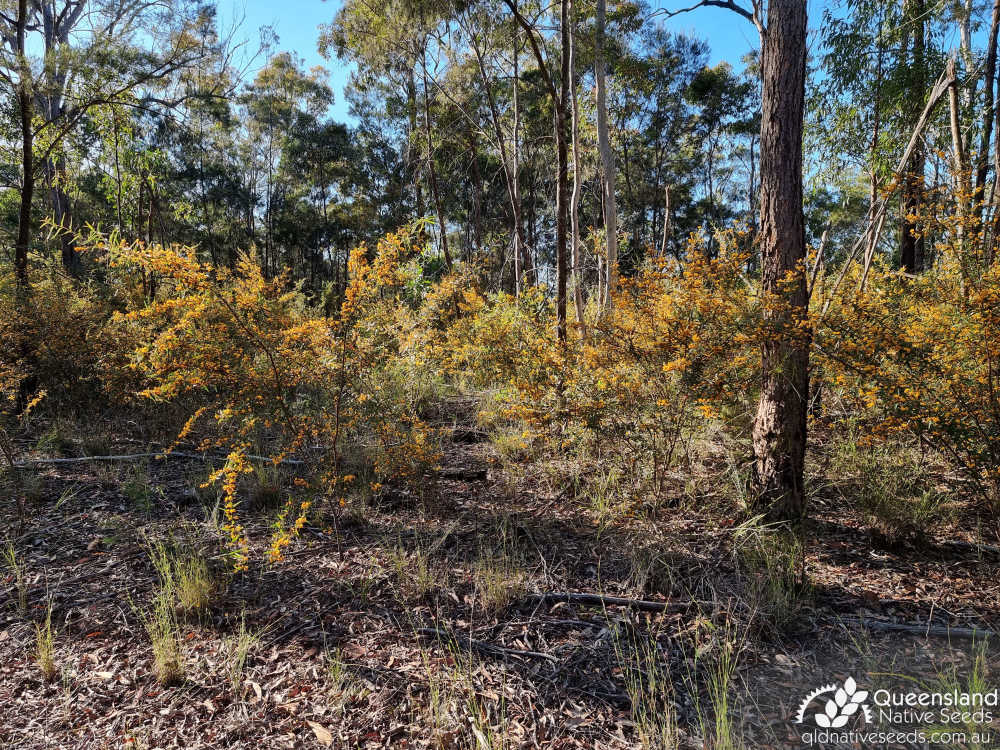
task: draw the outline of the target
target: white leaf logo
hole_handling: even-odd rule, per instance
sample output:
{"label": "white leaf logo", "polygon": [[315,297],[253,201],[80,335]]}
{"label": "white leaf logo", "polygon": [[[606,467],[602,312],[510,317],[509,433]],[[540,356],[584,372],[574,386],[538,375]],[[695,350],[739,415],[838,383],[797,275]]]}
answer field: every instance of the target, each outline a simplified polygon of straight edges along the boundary
{"label": "white leaf logo", "polygon": [[838,707],[837,703],[833,700],[828,700],[825,707],[825,712],[827,716],[831,719],[837,716],[838,711]]}
{"label": "white leaf logo", "polygon": [[852,677],[848,677],[840,688],[834,684],[826,685],[811,692],[801,703],[799,708],[797,723],[802,723],[807,709],[813,700],[824,694],[833,696],[825,701],[822,712],[813,715],[816,724],[820,727],[837,729],[846,726],[851,717],[863,711],[865,721],[871,721],[870,711],[865,703],[869,695],[868,691],[858,689],[857,683]]}

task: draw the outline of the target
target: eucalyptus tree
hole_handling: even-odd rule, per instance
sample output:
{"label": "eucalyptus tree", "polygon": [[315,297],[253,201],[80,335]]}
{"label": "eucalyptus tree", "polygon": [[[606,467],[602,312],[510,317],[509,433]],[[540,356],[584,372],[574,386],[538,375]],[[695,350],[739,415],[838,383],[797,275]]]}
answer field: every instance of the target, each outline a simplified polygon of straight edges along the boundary
{"label": "eucalyptus tree", "polygon": [[748,8],[732,0],[704,0],[693,7],[721,6],[738,14],[756,26],[761,40],[760,223],[757,237],[761,256],[761,293],[774,301],[764,306],[764,322],[768,332],[761,344],[761,388],[753,428],[757,503],[771,520],[795,520],[805,512],[804,465],[808,392],[809,337],[803,328],[808,312],[808,297],[804,266],[806,253],[803,201],[803,126],[805,109],[807,0],[769,0],[765,11],[756,0]]}
{"label": "eucalyptus tree", "polygon": [[[895,166],[921,117],[930,92],[930,85],[943,66],[947,51],[942,48],[943,5],[922,0],[900,0],[890,3],[873,0],[848,0],[842,5],[824,10],[821,68],[822,84],[811,88],[809,140],[825,177],[845,188],[858,171],[867,175],[869,198],[868,224],[874,224],[874,213],[885,189],[896,186]],[[920,271],[925,265],[926,230],[917,219],[924,211],[928,164],[936,149],[925,148],[931,133],[921,134],[900,177],[901,188],[897,216],[899,265],[908,272]],[[868,255],[873,254],[877,232],[870,232]]]}
{"label": "eucalyptus tree", "polygon": [[326,71],[321,68],[305,71],[300,60],[288,52],[275,55],[258,73],[241,98],[241,103],[247,114],[250,143],[255,144],[253,152],[258,178],[252,186],[254,204],[260,205],[262,234],[262,264],[266,272],[277,271],[281,249],[275,244],[275,217],[288,192],[294,189],[290,176],[282,173],[281,167],[287,146],[303,119],[317,119],[329,108],[333,94],[326,81]]}
{"label": "eucalyptus tree", "polygon": [[606,16],[606,0],[597,0],[595,19],[595,88],[598,144],[602,168],[601,194],[604,209],[605,249],[607,268],[604,298],[609,307],[613,304],[619,277],[618,242],[618,219],[616,189],[616,165],[610,141],[607,106]]}
{"label": "eucalyptus tree", "polygon": [[514,295],[519,295],[532,265],[525,238],[520,180],[521,158],[520,147],[521,102],[520,91],[520,59],[523,47],[519,26],[511,22],[495,23],[492,4],[486,3],[470,4],[456,17],[468,41],[469,49],[474,60],[488,115],[489,126],[481,129],[483,133],[491,133],[490,141],[497,151],[511,210],[510,221],[510,235],[512,247],[513,285]]}
{"label": "eucalyptus tree", "polygon": [[[354,62],[357,68],[351,77],[350,85],[355,89],[380,96],[391,119],[396,112],[405,113],[405,127],[401,135],[405,148],[405,160],[412,185],[415,209],[418,217],[424,214],[424,199],[420,174],[427,180],[427,187],[435,204],[439,227],[439,241],[443,254],[447,254],[447,230],[430,146],[432,125],[430,121],[431,105],[428,99],[432,74],[428,71],[427,56],[433,33],[442,21],[451,18],[453,10],[449,0],[422,0],[415,2],[392,0],[376,5],[360,0],[349,0],[341,6],[331,24],[321,28],[319,48],[323,55],[334,53],[340,58]],[[422,160],[418,157],[421,139],[427,156]],[[423,101],[419,101],[418,83],[422,84]]]}
{"label": "eucalyptus tree", "polygon": [[556,184],[555,197],[556,227],[555,231],[557,336],[560,341],[565,341],[567,332],[567,299],[569,212],[569,178],[568,119],[570,115],[570,88],[573,84],[570,66],[570,0],[560,0],[558,20],[558,69],[544,51],[545,39],[541,32],[542,13],[533,13],[513,0],[504,0],[516,21],[525,32],[528,46],[535,60],[539,80],[549,99],[553,112],[553,138],[556,150]]}
{"label": "eucalyptus tree", "polygon": [[610,130],[610,145],[617,163],[615,188],[622,227],[629,240],[618,252],[622,273],[629,273],[641,263],[646,247],[662,247],[666,191],[670,192],[670,223],[673,229],[664,249],[681,258],[684,243],[679,241],[697,229],[700,219],[696,209],[696,196],[702,150],[693,135],[693,118],[698,114],[687,93],[691,83],[707,63],[708,48],[704,42],[686,36],[671,34],[658,27],[644,28],[630,46],[624,46],[625,40],[617,41],[618,51],[615,74],[608,89]]}

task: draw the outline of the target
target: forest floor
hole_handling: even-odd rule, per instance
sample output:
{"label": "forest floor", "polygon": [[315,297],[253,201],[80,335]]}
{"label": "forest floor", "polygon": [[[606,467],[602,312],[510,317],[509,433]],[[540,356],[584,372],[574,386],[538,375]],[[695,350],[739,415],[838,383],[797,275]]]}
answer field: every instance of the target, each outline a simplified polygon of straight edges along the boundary
{"label": "forest floor", "polygon": [[[24,578],[0,568],[0,748],[276,748],[349,747],[612,748],[669,746],[675,733],[677,747],[801,747],[796,707],[811,690],[852,676],[864,687],[911,682],[940,686],[1000,663],[963,628],[1000,629],[1000,552],[955,532],[913,544],[883,545],[835,492],[813,497],[803,550],[807,585],[793,586],[745,549],[755,531],[727,516],[711,499],[678,501],[670,490],[629,512],[614,513],[576,496],[561,466],[507,465],[476,429],[461,428],[445,441],[441,469],[418,496],[402,490],[384,491],[361,512],[339,511],[337,529],[307,526],[277,566],[252,562],[248,573],[225,577],[216,506],[205,502],[197,480],[208,472],[202,461],[99,462],[45,465],[8,475],[0,503],[0,539],[11,543]],[[208,556],[221,581],[209,607],[180,624],[186,667],[181,684],[163,688],[154,678],[149,638],[138,615],[159,583],[147,546],[157,538],[182,542]],[[58,677],[45,681],[35,660],[36,628],[50,605]],[[565,591],[627,598],[640,604],[566,602]],[[255,545],[267,541],[267,514],[244,514]],[[113,453],[141,452],[135,444],[110,445]],[[239,632],[251,633],[242,665]]]}

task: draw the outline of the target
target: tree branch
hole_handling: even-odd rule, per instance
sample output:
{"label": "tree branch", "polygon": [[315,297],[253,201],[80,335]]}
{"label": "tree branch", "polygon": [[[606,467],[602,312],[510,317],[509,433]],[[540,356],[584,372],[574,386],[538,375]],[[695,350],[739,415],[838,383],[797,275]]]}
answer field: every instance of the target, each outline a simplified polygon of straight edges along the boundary
{"label": "tree branch", "polygon": [[696,10],[696,9],[707,6],[718,7],[730,10],[740,15],[755,25],[761,31],[761,24],[757,16],[755,6],[754,11],[750,11],[738,5],[732,0],[702,0],[692,6],[674,11],[669,11],[665,12],[666,17],[671,17]]}
{"label": "tree branch", "polygon": [[534,55],[538,63],[540,73],[556,108],[559,108],[559,98],[557,90],[551,78],[543,55],[538,45],[535,35],[535,27],[521,14],[512,0],[503,0],[511,11],[516,21],[525,31],[532,49]]}

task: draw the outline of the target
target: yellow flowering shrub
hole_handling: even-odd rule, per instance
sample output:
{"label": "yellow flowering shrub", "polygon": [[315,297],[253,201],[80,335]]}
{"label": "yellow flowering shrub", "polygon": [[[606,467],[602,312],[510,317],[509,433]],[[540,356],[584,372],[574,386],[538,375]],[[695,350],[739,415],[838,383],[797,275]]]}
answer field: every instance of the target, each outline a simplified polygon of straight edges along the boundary
{"label": "yellow flowering shrub", "polygon": [[748,255],[725,244],[716,258],[708,259],[693,240],[685,266],[657,257],[633,278],[623,279],[613,312],[598,319],[581,345],[582,353],[568,390],[567,407],[573,417],[616,454],[647,457],[654,485],[678,455],[683,439],[706,420],[737,421],[741,429],[747,425],[759,368],[760,305],[755,288],[743,274]]}
{"label": "yellow flowering shrub", "polygon": [[743,415],[759,363],[759,304],[753,287],[743,274],[748,255],[737,249],[739,236],[734,232],[725,235],[718,258],[706,258],[697,237],[692,240],[689,260],[683,267],[665,258],[654,258],[634,277],[623,279],[613,310],[595,317],[584,332],[576,329],[564,345],[556,339],[554,306],[541,288],[527,289],[518,299],[504,293],[482,294],[475,285],[455,277],[445,278],[422,309],[426,321],[415,343],[453,377],[489,394],[483,416],[489,421],[520,425],[524,443],[540,440],[560,451],[572,450],[584,440],[608,461],[627,457],[629,464],[647,463],[656,482],[676,456],[682,436],[702,419]]}
{"label": "yellow flowering shrub", "polygon": [[113,272],[132,279],[133,288],[154,289],[154,294],[138,295],[112,320],[120,340],[135,342],[130,364],[145,380],[139,395],[149,400],[192,405],[192,414],[177,439],[188,437],[199,423],[210,422],[214,426],[200,448],[224,447],[229,453],[226,462],[211,478],[221,483],[229,545],[237,568],[247,567],[250,545],[239,514],[239,478],[251,470],[249,453],[259,445],[276,464],[297,454],[306,456],[296,488],[279,516],[269,553],[272,560],[279,560],[292,537],[303,527],[315,498],[323,497],[332,508],[342,502],[355,476],[346,473],[346,445],[365,445],[378,481],[406,478],[437,457],[428,429],[390,381],[400,346],[395,316],[414,270],[408,262],[413,251],[406,232],[384,237],[373,253],[361,246],[350,255],[348,283],[335,316],[326,317],[309,307],[299,289],[284,275],[267,279],[254,259],[244,255],[230,271],[201,262],[193,249],[116,243],[108,246],[108,265]]}
{"label": "yellow flowering shrub", "polygon": [[[484,290],[478,267],[461,263],[437,280],[421,271],[421,242],[406,228],[350,253],[347,284],[314,307],[286,274],[268,278],[251,256],[241,257],[233,268],[218,268],[200,259],[195,250],[89,237],[90,252],[105,260],[99,293],[73,282],[37,279],[25,315],[4,278],[0,296],[0,406],[8,415],[26,390],[61,394],[101,381],[107,394],[122,403],[129,392],[147,404],[174,403],[189,417],[177,440],[199,437],[202,450],[223,448],[228,458],[212,478],[222,487],[226,534],[237,568],[250,561],[250,541],[239,510],[243,481],[261,454],[273,462],[294,461],[296,478],[275,521],[269,556],[277,561],[316,507],[338,508],[356,488],[417,479],[439,456],[434,432],[421,416],[445,388],[478,393],[482,419],[553,453],[585,452],[659,488],[670,467],[687,454],[689,441],[708,423],[722,423],[730,434],[749,438],[760,373],[761,343],[769,337],[798,337],[812,348],[813,391],[822,386],[825,418],[837,429],[849,424],[874,441],[909,435],[949,459],[1000,520],[1000,398],[997,371],[1000,342],[1000,268],[983,249],[985,232],[946,213],[933,227],[939,236],[933,269],[913,277],[892,271],[878,260],[866,271],[854,264],[829,299],[839,267],[819,278],[808,319],[786,313],[781,292],[762,299],[757,281],[745,272],[753,255],[746,232],[738,228],[719,233],[716,256],[708,257],[701,237],[691,237],[683,263],[653,255],[634,275],[622,279],[611,308],[589,307],[585,326],[571,326],[567,342],[558,341],[552,294],[540,286],[516,296]],[[26,336],[40,341],[28,360],[16,346]]]}
{"label": "yellow flowering shrub", "polygon": [[816,359],[841,405],[840,415],[858,421],[872,440],[907,434],[941,454],[953,464],[992,509],[995,523],[1000,511],[1000,301],[1000,266],[994,263],[979,273],[969,274],[970,263],[944,245],[934,268],[912,278],[876,264],[869,274],[864,291],[858,292],[860,270],[844,286],[850,291],[836,297],[817,334]]}

